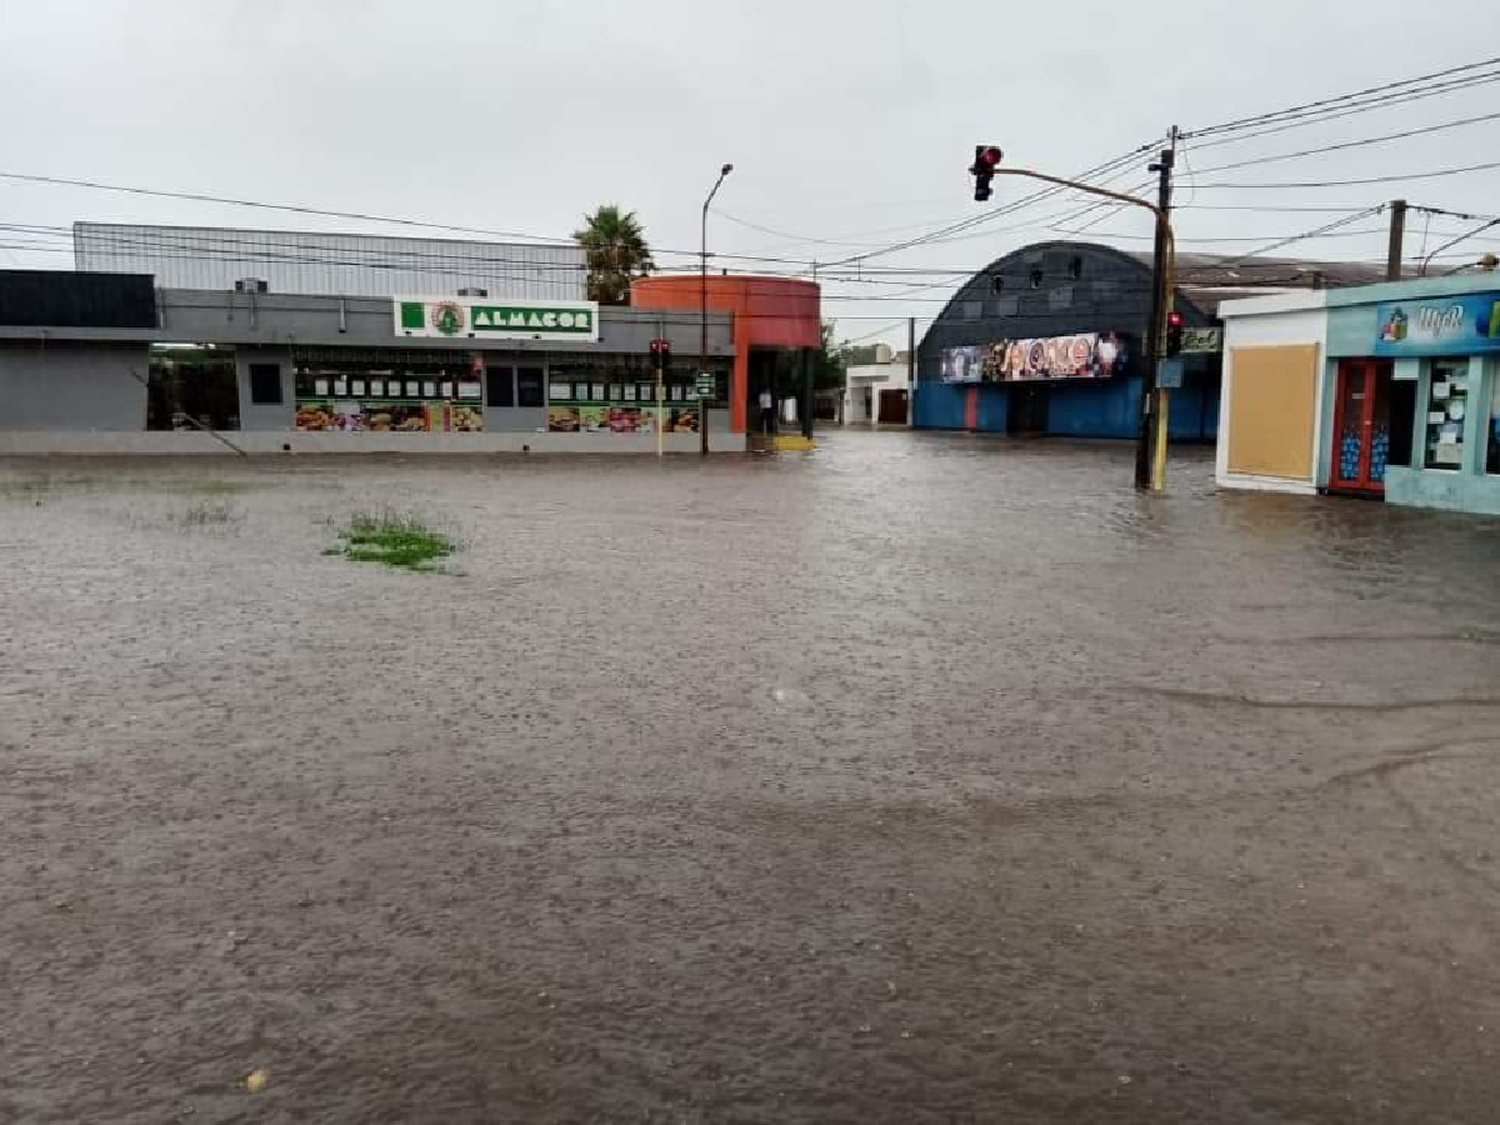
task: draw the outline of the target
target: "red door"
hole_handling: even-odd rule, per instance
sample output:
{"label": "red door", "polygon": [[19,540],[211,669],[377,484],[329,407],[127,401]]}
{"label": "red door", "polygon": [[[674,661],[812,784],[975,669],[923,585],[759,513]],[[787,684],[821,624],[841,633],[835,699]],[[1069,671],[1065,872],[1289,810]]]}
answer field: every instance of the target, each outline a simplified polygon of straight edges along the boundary
{"label": "red door", "polygon": [[1347,360],[1339,363],[1329,490],[1383,496],[1385,471],[1390,458],[1391,434],[1391,364],[1372,360]]}

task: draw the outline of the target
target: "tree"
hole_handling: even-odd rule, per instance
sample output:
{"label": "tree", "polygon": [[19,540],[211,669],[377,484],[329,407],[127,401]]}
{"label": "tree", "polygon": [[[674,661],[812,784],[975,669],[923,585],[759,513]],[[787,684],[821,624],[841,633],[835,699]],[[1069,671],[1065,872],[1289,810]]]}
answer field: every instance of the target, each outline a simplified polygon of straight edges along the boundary
{"label": "tree", "polygon": [[605,305],[624,305],[629,303],[631,278],[646,275],[654,266],[644,232],[634,212],[623,212],[617,204],[603,204],[591,214],[584,216],[584,225],[572,235],[584,250],[588,269],[587,290],[589,299]]}
{"label": "tree", "polygon": [[835,326],[832,321],[822,323],[820,348],[813,355],[813,381],[815,390],[824,390],[843,387],[845,380],[845,359],[834,345],[833,336]]}

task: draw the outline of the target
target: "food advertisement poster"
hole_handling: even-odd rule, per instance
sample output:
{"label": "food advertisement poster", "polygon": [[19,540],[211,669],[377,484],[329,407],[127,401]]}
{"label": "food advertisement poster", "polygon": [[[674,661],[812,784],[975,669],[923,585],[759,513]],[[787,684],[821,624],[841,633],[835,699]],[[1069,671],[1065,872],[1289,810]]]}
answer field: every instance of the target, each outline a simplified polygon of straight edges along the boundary
{"label": "food advertisement poster", "polygon": [[1073,335],[998,341],[990,346],[986,360],[986,378],[995,381],[1010,381],[1108,378],[1123,371],[1127,356],[1124,341],[1114,333],[1082,333]]}
{"label": "food advertisement poster", "polygon": [[949,383],[967,383],[980,381],[983,369],[983,349],[978,345],[946,348],[941,351],[941,381]]}
{"label": "food advertisement poster", "polygon": [[[634,406],[627,404],[594,404],[590,405],[554,405],[548,408],[548,431],[558,433],[655,433],[657,413],[655,406]],[[698,428],[698,417],[696,408],[670,407],[663,410],[663,432],[696,433]]]}
{"label": "food advertisement poster", "polygon": [[313,399],[298,401],[295,427],[298,431],[381,432],[437,433],[448,432],[481,432],[484,428],[482,406],[447,402],[410,403],[406,402],[334,401]]}

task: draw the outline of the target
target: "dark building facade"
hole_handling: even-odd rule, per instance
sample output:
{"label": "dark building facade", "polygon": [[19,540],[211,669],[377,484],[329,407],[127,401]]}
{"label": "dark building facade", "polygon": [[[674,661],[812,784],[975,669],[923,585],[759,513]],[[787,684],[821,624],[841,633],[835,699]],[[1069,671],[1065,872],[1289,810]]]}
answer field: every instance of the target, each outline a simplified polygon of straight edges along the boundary
{"label": "dark building facade", "polygon": [[[1132,438],[1137,431],[1141,405],[1144,341],[1152,304],[1150,260],[1098,244],[1055,241],[1033,244],[1003,256],[970,278],[939,315],[919,345],[914,420],[918,427],[1098,438]],[[1213,441],[1217,433],[1221,358],[1215,354],[1186,355],[1184,385],[1171,394],[1170,435],[1176,441]],[[1215,324],[1210,313],[1179,287],[1175,305],[1188,328]]]}

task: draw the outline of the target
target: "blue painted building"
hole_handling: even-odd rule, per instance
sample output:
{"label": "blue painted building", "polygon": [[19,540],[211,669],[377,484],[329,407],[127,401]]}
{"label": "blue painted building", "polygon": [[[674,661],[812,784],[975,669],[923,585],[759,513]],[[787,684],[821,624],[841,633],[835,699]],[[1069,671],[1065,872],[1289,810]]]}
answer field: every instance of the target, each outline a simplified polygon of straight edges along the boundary
{"label": "blue painted building", "polygon": [[[973,276],[957,293],[929,329],[918,348],[918,383],[913,420],[917,426],[1001,433],[1127,439],[1136,436],[1142,389],[1143,342],[1150,312],[1151,260],[1097,244],[1057,241],[1030,245],[1000,258]],[[1169,431],[1176,441],[1213,441],[1218,421],[1218,357],[1212,354],[1187,357],[1184,386],[1173,394]],[[1175,304],[1187,327],[1210,327],[1213,309],[1203,307],[1187,288],[1181,288]]]}
{"label": "blue painted building", "polygon": [[1225,303],[1221,310],[1225,325],[1225,387],[1216,478],[1222,486],[1312,494],[1319,492],[1381,498],[1388,503],[1500,515],[1500,277],[1491,272],[1416,278],[1341,290]]}

